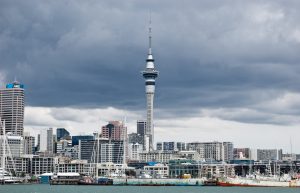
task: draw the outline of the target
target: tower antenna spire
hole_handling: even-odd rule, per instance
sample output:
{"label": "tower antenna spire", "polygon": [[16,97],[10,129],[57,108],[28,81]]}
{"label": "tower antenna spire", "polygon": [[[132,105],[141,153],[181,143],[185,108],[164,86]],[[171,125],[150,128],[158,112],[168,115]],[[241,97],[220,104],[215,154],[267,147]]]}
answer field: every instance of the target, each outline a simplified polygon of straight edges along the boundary
{"label": "tower antenna spire", "polygon": [[152,45],[152,28],[151,24],[152,24],[151,12],[150,11],[149,22],[149,53],[147,54],[151,55],[152,53],[152,47],[151,49]]}

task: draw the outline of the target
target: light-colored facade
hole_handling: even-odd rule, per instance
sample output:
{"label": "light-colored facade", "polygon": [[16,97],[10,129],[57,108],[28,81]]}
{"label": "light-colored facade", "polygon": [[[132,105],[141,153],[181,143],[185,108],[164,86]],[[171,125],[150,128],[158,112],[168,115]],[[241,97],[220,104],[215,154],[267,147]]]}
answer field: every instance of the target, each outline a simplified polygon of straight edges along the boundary
{"label": "light-colored facade", "polygon": [[139,155],[143,150],[143,145],[138,143],[130,143],[128,146],[128,159],[131,160],[140,160],[140,156]]}
{"label": "light-colored facade", "polygon": [[73,172],[82,174],[86,174],[88,173],[87,169],[90,164],[85,160],[73,160],[71,161],[64,162],[60,162],[56,164],[55,165],[55,172],[65,173],[69,173]]}
{"label": "light-colored facade", "polygon": [[[6,156],[15,157],[20,157],[24,152],[24,140],[22,136],[8,135],[6,135]],[[0,151],[1,157],[3,154],[3,141],[4,137],[2,134],[0,137]]]}
{"label": "light-colored facade", "polygon": [[101,144],[100,157],[100,163],[104,163],[109,162],[117,164],[121,164],[125,162],[124,157],[123,159],[124,153],[124,149],[123,141],[109,141],[111,142]]}
{"label": "light-colored facade", "polygon": [[25,133],[24,131],[24,154],[33,154],[35,150],[35,138],[34,136],[30,136],[30,134],[29,133]]}
{"label": "light-colored facade", "polygon": [[156,164],[152,166],[144,166],[144,171],[145,173],[150,175],[155,178],[167,178],[169,175],[169,169],[168,165],[164,164]]}
{"label": "light-colored facade", "polygon": [[177,152],[168,152],[156,151],[152,151],[150,152],[143,152],[139,154],[140,158],[140,161],[147,162],[153,162],[151,161],[162,163],[168,163],[169,161],[169,160],[173,159],[175,153]]}
{"label": "light-colored facade", "polygon": [[52,157],[47,157],[33,156],[33,158],[31,160],[31,168],[32,175],[40,175],[44,173],[50,173],[54,171],[54,158]]}
{"label": "light-colored facade", "polygon": [[[6,128],[6,133],[13,133],[14,135],[18,135],[22,136],[24,130],[23,126],[24,120],[24,86],[15,80],[12,84],[7,84],[5,89],[0,89],[0,119],[5,120]],[[3,132],[1,127],[0,130],[0,134],[4,133]]]}
{"label": "light-colored facade", "polygon": [[251,159],[252,159],[256,161],[260,161],[275,160],[282,160],[282,149],[251,149]]}
{"label": "light-colored facade", "polygon": [[188,144],[188,150],[196,151],[200,154],[200,158],[202,159],[222,161],[228,161],[233,159],[233,143],[231,142],[194,142]]}
{"label": "light-colored facade", "polygon": [[53,146],[54,148],[53,141],[54,141],[53,136],[53,129],[51,128],[47,129],[43,129],[40,131],[39,146],[39,151],[42,152],[47,152],[51,154],[52,152],[53,154]]}

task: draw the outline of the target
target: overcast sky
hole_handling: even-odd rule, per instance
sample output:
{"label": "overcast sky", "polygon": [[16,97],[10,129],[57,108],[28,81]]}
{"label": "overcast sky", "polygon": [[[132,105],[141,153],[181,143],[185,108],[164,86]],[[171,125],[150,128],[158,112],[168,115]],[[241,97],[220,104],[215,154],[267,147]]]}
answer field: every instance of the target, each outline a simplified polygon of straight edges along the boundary
{"label": "overcast sky", "polygon": [[196,0],[192,1],[158,0],[145,1],[135,0],[118,1],[110,0],[105,1],[91,0],[82,1],[64,0],[41,1],[37,0],[0,0],[0,82],[2,87],[16,78],[26,86],[25,129],[34,133],[49,127],[65,127],[74,134],[92,133],[110,120],[122,120],[126,117],[130,133],[136,130],[135,124],[136,120],[145,118],[145,106],[144,81],[140,72],[144,69],[147,52],[149,11],[152,15],[153,49],[156,67],[160,72],[156,85],[155,106],[155,140],[200,141],[233,141],[236,147],[269,148],[284,148],[285,152],[294,152],[300,153],[300,11],[300,2],[296,0],[243,1],[233,0]]}

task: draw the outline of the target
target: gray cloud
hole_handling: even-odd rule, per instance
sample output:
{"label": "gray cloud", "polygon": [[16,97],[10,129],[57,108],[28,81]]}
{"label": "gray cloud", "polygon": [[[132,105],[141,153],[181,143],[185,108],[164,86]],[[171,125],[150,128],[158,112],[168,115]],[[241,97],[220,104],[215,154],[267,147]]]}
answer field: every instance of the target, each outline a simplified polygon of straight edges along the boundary
{"label": "gray cloud", "polygon": [[[72,106],[80,108],[105,108],[109,106],[137,111],[145,107],[144,86],[140,71],[144,69],[147,50],[147,26],[149,9],[152,13],[153,27],[153,48],[157,69],[161,72],[158,79],[155,106],[160,109],[156,116],[168,117],[175,116],[187,116],[204,109],[217,109],[221,108],[236,109],[253,109],[251,116],[242,119],[234,115],[227,116],[215,115],[223,119],[229,118],[238,121],[277,124],[283,120],[275,118],[282,112],[276,111],[272,116],[268,113],[274,110],[273,105],[262,108],[262,104],[280,97],[286,93],[300,93],[300,64],[300,26],[299,22],[300,14],[297,9],[300,5],[298,1],[255,1],[243,2],[230,0],[226,1],[157,1],[146,2],[137,0],[123,1],[39,1],[35,0],[15,1],[0,1],[0,65],[1,75],[5,73],[5,81],[11,81],[15,76],[26,85],[26,103],[31,106],[59,107]],[[284,106],[287,116],[291,113],[299,115],[294,106]]]}

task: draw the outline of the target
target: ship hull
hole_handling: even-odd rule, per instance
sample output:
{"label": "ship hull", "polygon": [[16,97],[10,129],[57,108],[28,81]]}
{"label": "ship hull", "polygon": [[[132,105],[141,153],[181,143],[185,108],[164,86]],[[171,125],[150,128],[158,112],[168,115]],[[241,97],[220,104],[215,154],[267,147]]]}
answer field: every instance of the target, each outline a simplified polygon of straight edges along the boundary
{"label": "ship hull", "polygon": [[164,179],[114,179],[113,181],[113,185],[120,185],[139,186],[202,186],[203,184],[203,179],[166,179],[162,178]]}
{"label": "ship hull", "polygon": [[300,182],[299,180],[281,181],[264,180],[248,179],[241,179],[237,178],[239,179],[229,179],[218,181],[217,184],[219,186],[230,187],[234,186],[243,187],[300,187]]}

